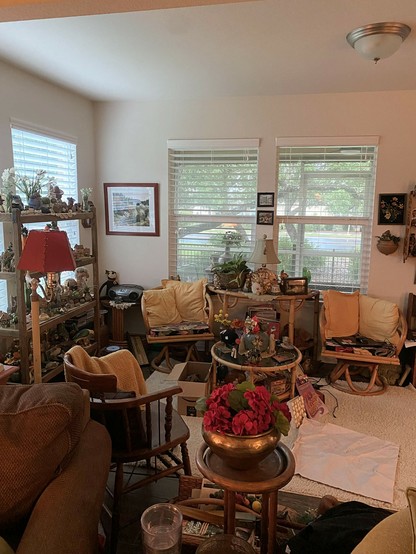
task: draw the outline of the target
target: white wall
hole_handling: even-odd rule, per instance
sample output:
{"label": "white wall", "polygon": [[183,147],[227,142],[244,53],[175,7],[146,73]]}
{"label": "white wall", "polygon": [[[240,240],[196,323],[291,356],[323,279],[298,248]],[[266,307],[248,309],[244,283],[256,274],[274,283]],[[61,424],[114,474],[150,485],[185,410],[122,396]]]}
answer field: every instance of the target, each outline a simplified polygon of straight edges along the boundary
{"label": "white wall", "polygon": [[78,176],[79,187],[95,186],[94,118],[93,105],[89,100],[51,84],[0,61],[0,173],[5,169],[13,166],[10,124],[10,119],[15,119],[56,132],[65,134],[75,138],[77,142]]}
{"label": "white wall", "polygon": [[[416,178],[416,91],[394,92],[209,99],[205,101],[101,103],[96,104],[97,188],[94,199],[99,213],[101,273],[106,269],[117,270],[121,282],[142,284],[146,288],[160,284],[160,279],[168,276],[167,167],[167,139],[240,138],[261,138],[259,164],[259,190],[273,190],[275,183],[275,136],[337,136],[380,135],[375,207],[380,193],[406,193],[410,191]],[[105,236],[103,182],[159,183],[161,195],[161,237]],[[372,249],[369,294],[398,302],[401,307],[405,307],[408,292],[416,292],[414,283],[416,260],[410,259],[403,265],[401,248],[394,255],[386,256],[377,251],[375,238]],[[391,232],[404,237],[404,226],[391,226]],[[387,227],[378,227],[376,216],[372,236],[381,234]]]}

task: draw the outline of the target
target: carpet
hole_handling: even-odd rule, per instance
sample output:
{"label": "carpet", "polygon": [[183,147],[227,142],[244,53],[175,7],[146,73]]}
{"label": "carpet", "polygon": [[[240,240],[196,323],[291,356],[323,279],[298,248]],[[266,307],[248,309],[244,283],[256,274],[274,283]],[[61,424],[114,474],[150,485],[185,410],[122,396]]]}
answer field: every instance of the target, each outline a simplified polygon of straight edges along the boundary
{"label": "carpet", "polygon": [[[318,420],[323,423],[329,423],[398,444],[400,448],[392,503],[380,501],[307,479],[297,475],[281,490],[309,496],[319,497],[329,494],[333,495],[341,501],[357,500],[372,505],[395,510],[407,506],[405,491],[408,486],[415,486],[414,468],[416,457],[416,427],[414,423],[416,407],[416,389],[410,385],[406,387],[389,387],[384,395],[365,397],[351,395],[328,386],[321,388],[330,412]],[[195,463],[196,452],[202,441],[201,430],[201,418],[183,417],[191,431],[191,436],[188,442],[193,474],[200,475]],[[166,375],[155,371],[147,381],[149,391],[158,390],[172,386]],[[287,438],[282,436],[282,442],[292,448],[299,432],[293,425]]]}

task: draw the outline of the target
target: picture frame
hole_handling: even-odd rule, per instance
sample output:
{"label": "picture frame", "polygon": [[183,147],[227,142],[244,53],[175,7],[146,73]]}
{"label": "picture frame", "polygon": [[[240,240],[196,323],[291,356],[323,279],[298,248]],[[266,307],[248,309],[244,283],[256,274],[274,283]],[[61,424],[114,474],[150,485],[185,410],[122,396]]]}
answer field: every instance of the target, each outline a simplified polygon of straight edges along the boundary
{"label": "picture frame", "polygon": [[159,213],[159,187],[158,183],[104,183],[105,214],[106,234],[113,235],[160,236]]}
{"label": "picture frame", "polygon": [[271,192],[259,192],[261,193],[257,193],[257,207],[274,207],[274,199],[275,193]]}
{"label": "picture frame", "polygon": [[378,211],[378,225],[405,225],[406,194],[398,194],[392,193],[390,194],[379,194]]}
{"label": "picture frame", "polygon": [[282,293],[285,295],[304,295],[308,294],[308,279],[305,277],[287,277],[282,279],[281,286]]}
{"label": "picture frame", "polygon": [[273,225],[274,219],[274,212],[272,211],[268,211],[258,210],[257,213],[257,224],[262,225]]}

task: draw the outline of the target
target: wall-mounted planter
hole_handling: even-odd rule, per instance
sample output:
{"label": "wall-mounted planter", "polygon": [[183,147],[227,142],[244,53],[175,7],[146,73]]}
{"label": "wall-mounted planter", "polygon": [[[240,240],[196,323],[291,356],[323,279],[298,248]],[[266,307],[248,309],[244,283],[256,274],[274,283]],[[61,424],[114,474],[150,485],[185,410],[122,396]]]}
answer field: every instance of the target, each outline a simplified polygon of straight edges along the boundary
{"label": "wall-mounted planter", "polygon": [[386,255],[392,254],[393,253],[397,251],[398,247],[398,243],[393,241],[389,241],[379,240],[377,243],[377,249],[382,253]]}

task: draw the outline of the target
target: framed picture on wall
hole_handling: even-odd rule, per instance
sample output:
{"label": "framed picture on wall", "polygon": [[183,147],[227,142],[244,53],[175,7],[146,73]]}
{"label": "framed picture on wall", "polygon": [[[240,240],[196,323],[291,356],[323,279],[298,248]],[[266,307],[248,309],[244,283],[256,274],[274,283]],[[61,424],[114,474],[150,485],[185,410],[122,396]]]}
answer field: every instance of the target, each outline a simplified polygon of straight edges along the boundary
{"label": "framed picture on wall", "polygon": [[257,207],[274,207],[274,193],[257,193]]}
{"label": "framed picture on wall", "polygon": [[156,183],[146,183],[142,184],[130,183],[104,183],[105,210],[106,230],[106,235],[125,235],[160,236],[159,223],[159,185]]}
{"label": "framed picture on wall", "polygon": [[257,213],[257,224],[262,225],[273,225],[274,217],[274,212],[272,211],[266,211],[258,210]]}
{"label": "framed picture on wall", "polygon": [[378,217],[378,225],[403,225],[405,221],[406,194],[379,194]]}

